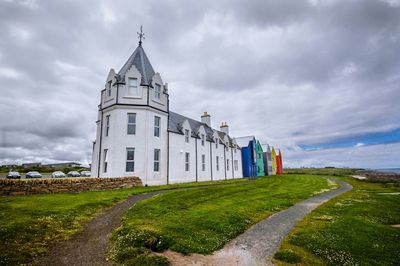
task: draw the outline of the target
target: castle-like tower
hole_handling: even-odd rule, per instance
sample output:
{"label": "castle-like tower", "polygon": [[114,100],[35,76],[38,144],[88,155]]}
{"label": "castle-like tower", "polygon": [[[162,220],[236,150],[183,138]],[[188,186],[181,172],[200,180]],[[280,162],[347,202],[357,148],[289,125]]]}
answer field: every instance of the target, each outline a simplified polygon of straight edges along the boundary
{"label": "castle-like tower", "polygon": [[[167,158],[167,136],[169,103],[168,86],[164,84],[159,73],[155,72],[140,42],[138,46],[118,73],[110,69],[104,88],[101,92],[101,100],[98,111],[97,134],[93,149],[93,154],[91,170],[93,176],[104,177],[131,176],[135,175],[152,179],[150,183],[166,183],[162,180],[167,174],[167,164],[158,163]],[[149,180],[142,180],[147,184]]]}

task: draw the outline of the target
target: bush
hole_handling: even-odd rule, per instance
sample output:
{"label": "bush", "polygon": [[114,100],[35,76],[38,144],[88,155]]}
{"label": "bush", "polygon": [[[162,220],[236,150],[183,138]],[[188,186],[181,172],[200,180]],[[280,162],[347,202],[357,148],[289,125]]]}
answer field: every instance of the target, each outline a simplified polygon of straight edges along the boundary
{"label": "bush", "polygon": [[168,261],[165,257],[153,255],[151,251],[158,252],[168,249],[172,244],[172,239],[161,235],[157,232],[149,230],[136,230],[125,228],[116,231],[113,236],[114,243],[116,243],[113,249],[113,259],[118,262],[124,265],[169,265]]}
{"label": "bush", "polygon": [[274,258],[278,260],[293,264],[299,263],[301,262],[301,258],[297,255],[291,250],[284,250],[280,251],[279,250],[276,254],[275,252]]}

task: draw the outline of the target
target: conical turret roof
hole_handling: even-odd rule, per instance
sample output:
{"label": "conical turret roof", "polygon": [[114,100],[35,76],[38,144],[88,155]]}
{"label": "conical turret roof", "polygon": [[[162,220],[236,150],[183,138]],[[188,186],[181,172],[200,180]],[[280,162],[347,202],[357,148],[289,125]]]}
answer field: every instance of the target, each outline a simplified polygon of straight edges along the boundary
{"label": "conical turret roof", "polygon": [[141,81],[141,85],[151,86],[151,81],[153,77],[155,74],[155,72],[144,50],[141,45],[139,45],[132,54],[127,61],[123,66],[119,72],[118,71],[119,80],[123,82],[125,80],[125,76],[126,74],[132,66],[134,66],[138,69],[142,76]]}

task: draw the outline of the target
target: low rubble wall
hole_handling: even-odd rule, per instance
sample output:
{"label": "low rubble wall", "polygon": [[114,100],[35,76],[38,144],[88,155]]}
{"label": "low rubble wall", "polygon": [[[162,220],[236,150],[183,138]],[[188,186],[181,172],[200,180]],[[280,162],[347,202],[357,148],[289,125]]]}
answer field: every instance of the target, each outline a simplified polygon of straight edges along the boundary
{"label": "low rubble wall", "polygon": [[143,185],[139,177],[126,177],[104,178],[93,178],[71,178],[49,179],[0,179],[0,196],[17,195],[43,194],[50,193],[59,193],[74,192],[98,190],[107,190],[129,188],[141,186]]}

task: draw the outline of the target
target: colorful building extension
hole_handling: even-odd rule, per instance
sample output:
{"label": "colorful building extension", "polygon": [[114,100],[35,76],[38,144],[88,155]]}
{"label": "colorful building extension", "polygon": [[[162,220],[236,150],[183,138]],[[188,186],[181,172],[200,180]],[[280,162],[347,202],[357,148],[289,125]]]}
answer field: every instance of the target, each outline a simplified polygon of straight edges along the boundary
{"label": "colorful building extension", "polygon": [[272,174],[275,175],[276,175],[277,171],[276,157],[276,153],[274,147],[272,147],[271,152],[272,169]]}
{"label": "colorful building extension", "polygon": [[281,151],[279,149],[279,152],[277,156],[276,157],[277,170],[277,174],[279,175],[283,174],[283,170],[282,155]]}
{"label": "colorful building extension", "polygon": [[265,175],[264,168],[263,154],[263,150],[261,145],[259,141],[257,139],[256,144],[256,149],[257,167],[257,176],[263,176]]}
{"label": "colorful building extension", "polygon": [[258,175],[257,170],[257,163],[256,144],[256,140],[254,136],[248,136],[244,137],[234,138],[237,144],[241,149],[242,157],[242,161],[243,177],[253,177]]}
{"label": "colorful building extension", "polygon": [[267,143],[267,148],[265,152],[263,152],[264,170],[266,176],[271,176],[273,174],[272,171],[272,158],[270,146]]}

